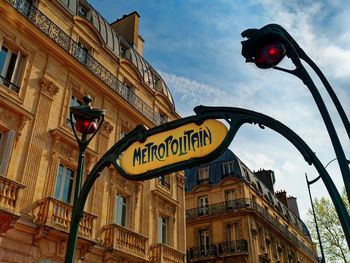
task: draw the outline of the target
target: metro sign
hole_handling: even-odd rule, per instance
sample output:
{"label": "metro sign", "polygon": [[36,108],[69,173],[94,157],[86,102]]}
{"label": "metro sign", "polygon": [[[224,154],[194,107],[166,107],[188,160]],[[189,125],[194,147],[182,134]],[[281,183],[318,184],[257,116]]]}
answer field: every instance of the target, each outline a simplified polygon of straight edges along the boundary
{"label": "metro sign", "polygon": [[213,119],[208,119],[199,124],[191,122],[172,129],[149,136],[144,142],[137,141],[131,144],[123,153],[119,161],[120,166],[127,174],[132,176],[144,174],[148,172],[178,164],[184,164],[191,159],[195,159],[207,156],[214,152],[222,143],[226,137],[228,130],[226,126],[220,121]]}

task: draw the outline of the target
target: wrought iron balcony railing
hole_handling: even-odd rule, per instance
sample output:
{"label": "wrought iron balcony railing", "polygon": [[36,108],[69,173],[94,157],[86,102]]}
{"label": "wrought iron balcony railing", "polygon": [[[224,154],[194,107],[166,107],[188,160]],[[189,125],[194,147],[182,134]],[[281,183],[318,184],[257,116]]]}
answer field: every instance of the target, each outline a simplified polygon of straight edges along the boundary
{"label": "wrought iron balcony railing", "polygon": [[311,256],[317,260],[317,256],[312,249],[307,246],[302,242],[274,217],[269,214],[264,208],[259,205],[254,201],[250,199],[246,198],[247,199],[237,199],[219,203],[203,207],[193,208],[195,209],[186,210],[186,220],[191,220],[202,217],[222,214],[239,209],[252,209],[262,216],[284,234],[296,245],[301,248]]}
{"label": "wrought iron balcony railing", "polygon": [[66,33],[54,23],[34,5],[28,0],[5,0],[11,5],[20,13],[24,16],[33,24],[49,37],[57,44],[76,59],[92,73],[108,86],[132,105],[136,109],[157,126],[166,122],[159,113],[156,112],[145,102],[132,91],[126,87],[123,83],[99,62],[89,54],[75,41]]}
{"label": "wrought iron balcony railing", "polygon": [[148,238],[140,234],[116,224],[110,224],[112,225],[107,225],[103,227],[102,240],[102,245],[107,249],[111,249],[117,252],[120,252],[128,255],[137,257],[143,260],[147,260],[149,253]]}
{"label": "wrought iron balcony railing", "polygon": [[246,199],[245,198],[241,199],[237,199],[225,202],[215,204],[202,207],[194,208],[195,209],[186,210],[186,219],[189,220],[204,216],[208,216],[225,213],[232,210],[244,208],[249,207],[250,199]]}
{"label": "wrought iron balcony railing", "polygon": [[185,261],[185,254],[182,252],[166,245],[164,244],[159,243],[151,245],[151,261],[154,263],[184,263]]}
{"label": "wrought iron balcony railing", "polygon": [[[36,206],[34,211],[35,215],[34,223],[51,227],[68,233],[70,228],[71,221],[72,205],[57,199],[50,197],[48,197],[37,201]],[[97,216],[84,212],[83,217],[80,223],[79,228],[79,235],[86,238],[93,240],[95,237],[94,228]]]}
{"label": "wrought iron balcony railing", "polygon": [[233,253],[240,252],[247,252],[248,250],[248,245],[247,240],[242,239],[240,240],[236,240],[225,242],[218,244],[218,255],[222,255],[222,256]]}
{"label": "wrought iron balcony railing", "polygon": [[195,247],[188,249],[187,254],[188,261],[189,260],[198,258],[202,258],[213,257],[217,256],[217,246],[213,244],[211,245],[202,246],[198,247]]}

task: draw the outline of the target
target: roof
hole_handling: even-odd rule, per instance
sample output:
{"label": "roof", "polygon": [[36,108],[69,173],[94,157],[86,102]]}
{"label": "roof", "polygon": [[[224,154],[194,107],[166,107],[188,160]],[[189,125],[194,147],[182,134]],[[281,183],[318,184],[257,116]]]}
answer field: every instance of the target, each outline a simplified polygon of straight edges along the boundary
{"label": "roof", "polygon": [[[80,0],[90,8],[88,15],[84,18],[92,24],[96,29],[99,33],[105,44],[107,48],[111,50],[116,56],[121,57],[121,40],[123,44],[128,46],[128,54],[126,58],[127,59],[132,62],[139,72],[147,86],[151,88],[154,91],[160,92],[165,95],[173,106],[175,107],[173,98],[166,84],[161,77],[151,65],[126,41],[123,41],[122,37],[117,33],[107,21],[107,20],[100,15],[86,0]],[[57,0],[73,15],[79,15],[79,0]],[[135,11],[125,16],[128,16],[134,13],[139,14]]]}
{"label": "roof", "polygon": [[[274,193],[261,181],[258,178],[231,150],[227,149],[222,155],[215,160],[209,163],[193,168],[185,170],[186,181],[185,186],[185,192],[191,192],[195,187],[199,185],[198,178],[198,170],[205,167],[209,167],[209,184],[213,186],[217,185],[223,179],[229,177],[235,177],[240,179],[245,180],[259,192],[262,196],[266,196],[271,205],[277,209],[291,221],[295,223],[306,235],[311,238],[309,231],[306,226],[301,219],[294,215],[287,207],[283,205]],[[224,174],[223,163],[233,161],[233,169],[232,173],[228,174]]]}

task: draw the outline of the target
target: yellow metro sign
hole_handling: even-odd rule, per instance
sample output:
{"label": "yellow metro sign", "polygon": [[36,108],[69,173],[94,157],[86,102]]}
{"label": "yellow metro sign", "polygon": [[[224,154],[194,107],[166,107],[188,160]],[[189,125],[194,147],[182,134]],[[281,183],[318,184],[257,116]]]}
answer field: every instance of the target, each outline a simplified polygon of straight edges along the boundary
{"label": "yellow metro sign", "polygon": [[216,150],[221,144],[225,138],[228,132],[227,128],[222,122],[212,119],[208,119],[198,126],[196,123],[189,123],[173,129],[149,136],[143,143],[138,141],[131,144],[125,151],[120,159],[120,166],[128,175],[139,175],[156,169],[175,164],[194,158],[198,158],[206,156]]}

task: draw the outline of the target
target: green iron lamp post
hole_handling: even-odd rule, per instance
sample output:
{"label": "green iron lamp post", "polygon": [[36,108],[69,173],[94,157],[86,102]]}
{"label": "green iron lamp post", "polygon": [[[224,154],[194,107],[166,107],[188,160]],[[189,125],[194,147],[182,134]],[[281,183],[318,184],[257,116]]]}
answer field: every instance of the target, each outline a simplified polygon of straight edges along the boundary
{"label": "green iron lamp post", "polygon": [[[71,221],[70,233],[68,239],[66,253],[66,258],[65,262],[70,263],[74,261],[74,257],[77,237],[79,226],[80,221],[83,215],[83,211],[77,211],[77,201],[79,197],[81,187],[84,168],[85,156],[86,150],[88,145],[95,136],[102,125],[104,118],[104,110],[97,109],[90,106],[92,100],[90,96],[86,96],[82,99],[84,100],[84,105],[80,106],[76,106],[70,107],[70,122],[73,132],[78,144],[79,148],[79,153],[77,173],[76,177],[74,195],[74,200]],[[78,131],[81,135],[80,139],[77,133]]]}
{"label": "green iron lamp post", "polygon": [[[263,69],[272,68],[297,76],[309,89],[317,105],[325,124],[337,157],[347,194],[350,201],[350,172],[344,152],[330,116],[317,88],[310,76],[301,62],[301,59],[308,63],[319,77],[329,94],[341,118],[349,138],[350,138],[350,124],[345,112],[331,86],[321,71],[317,66],[306,54],[286,30],[279,25],[275,24],[270,24],[258,29],[248,29],[242,32],[242,37],[249,38],[242,42],[242,56],[246,58],[246,62],[254,62],[256,66]],[[277,66],[285,56],[289,57],[297,68],[291,70],[283,68]]]}

